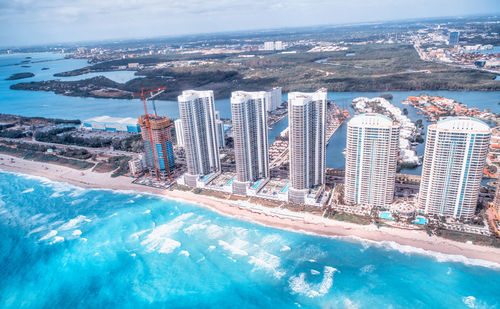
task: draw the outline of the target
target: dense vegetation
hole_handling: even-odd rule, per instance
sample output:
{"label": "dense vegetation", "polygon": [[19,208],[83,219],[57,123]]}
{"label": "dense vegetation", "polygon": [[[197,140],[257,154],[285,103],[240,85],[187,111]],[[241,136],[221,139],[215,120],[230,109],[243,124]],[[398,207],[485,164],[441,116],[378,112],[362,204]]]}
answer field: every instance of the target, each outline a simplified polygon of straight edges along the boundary
{"label": "dense vegetation", "polygon": [[[293,54],[269,53],[258,53],[260,57],[242,58],[232,55],[210,55],[210,61],[204,61],[197,64],[181,66],[171,66],[159,69],[153,66],[148,66],[137,72],[138,77],[123,84],[116,83],[102,76],[80,81],[49,81],[13,84],[12,89],[53,91],[57,93],[74,96],[84,96],[128,98],[142,88],[155,88],[166,86],[167,90],[157,99],[175,99],[183,89],[209,89],[214,90],[216,98],[227,98],[233,90],[263,90],[276,86],[282,86],[284,92],[295,91],[312,91],[324,86],[330,91],[380,91],[403,90],[500,90],[500,82],[494,80],[496,75],[492,73],[470,69],[462,69],[421,60],[412,45],[396,44],[353,45],[346,51],[308,53],[304,50]],[[85,72],[89,71],[96,72],[110,70],[126,60],[114,60],[86,67]],[[175,57],[152,56],[145,58],[134,58],[135,62],[150,64],[179,60]],[[196,55],[182,55],[182,59],[200,59],[207,60],[208,56]]]}
{"label": "dense vegetation", "polygon": [[33,77],[36,75],[30,72],[24,72],[22,73],[17,73],[13,74],[9,77],[4,80],[15,80],[27,78]]}
{"label": "dense vegetation", "polygon": [[75,159],[71,158],[67,158],[55,155],[50,153],[45,153],[48,147],[46,146],[34,144],[22,143],[10,144],[15,147],[8,146],[10,143],[4,143],[4,145],[0,145],[0,153],[3,153],[14,156],[29,160],[44,162],[53,163],[69,167],[84,170],[93,167],[94,163],[89,162]]}
{"label": "dense vegetation", "polygon": [[144,148],[140,134],[134,134],[122,139],[101,137],[82,137],[73,135],[74,128],[67,127],[69,128],[59,128],[46,131],[39,131],[34,134],[35,139],[42,142],[53,143],[68,145],[72,145],[95,148],[102,148],[111,147],[116,150],[141,153]]}

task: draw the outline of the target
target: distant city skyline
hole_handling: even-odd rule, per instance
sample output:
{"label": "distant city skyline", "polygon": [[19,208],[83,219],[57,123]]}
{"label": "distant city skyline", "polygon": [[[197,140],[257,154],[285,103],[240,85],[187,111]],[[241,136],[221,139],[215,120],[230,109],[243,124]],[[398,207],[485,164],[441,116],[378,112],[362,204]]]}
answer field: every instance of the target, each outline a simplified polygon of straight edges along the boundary
{"label": "distant city skyline", "polygon": [[0,40],[0,47],[11,47],[87,41],[148,38],[191,34],[276,28],[373,22],[422,18],[480,15],[487,14],[493,15],[500,13],[500,2],[493,0],[480,0],[475,2],[464,0],[445,0],[437,1],[425,0],[417,2],[408,0],[404,1],[387,0],[373,1],[354,0],[350,1],[324,0],[306,2],[295,0],[255,0],[206,2],[197,0],[173,1],[148,0],[140,1],[119,0],[115,1],[80,0],[69,2],[61,0],[36,1],[32,0],[20,0],[10,1],[0,0]]}

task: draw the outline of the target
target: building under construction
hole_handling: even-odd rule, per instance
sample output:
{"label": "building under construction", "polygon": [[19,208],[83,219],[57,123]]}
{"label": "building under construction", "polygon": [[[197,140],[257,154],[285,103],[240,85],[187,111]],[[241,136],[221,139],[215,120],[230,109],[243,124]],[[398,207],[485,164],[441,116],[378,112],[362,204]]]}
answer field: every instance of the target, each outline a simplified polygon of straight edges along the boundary
{"label": "building under construction", "polygon": [[[141,129],[141,133],[145,149],[145,158],[146,168],[159,179],[165,179],[172,171],[175,165],[172,138],[172,126],[173,124],[168,117],[164,117],[153,115],[148,115],[150,126],[150,131],[146,125],[146,118],[144,115],[138,118],[138,123]],[[151,139],[153,143],[153,147],[151,147]]]}

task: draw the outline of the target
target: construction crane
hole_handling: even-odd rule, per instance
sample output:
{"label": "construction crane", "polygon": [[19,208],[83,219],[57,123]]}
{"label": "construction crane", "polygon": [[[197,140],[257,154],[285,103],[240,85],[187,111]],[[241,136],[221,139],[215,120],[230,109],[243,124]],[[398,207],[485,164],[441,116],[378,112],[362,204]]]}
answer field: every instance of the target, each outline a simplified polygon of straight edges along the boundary
{"label": "construction crane", "polygon": [[[150,149],[152,153],[153,157],[153,162],[156,178],[159,181],[159,169],[157,165],[156,153],[155,153],[153,145],[154,144],[153,140],[152,131],[150,123],[149,116],[147,108],[147,100],[150,100],[162,93],[166,90],[166,87],[163,87],[155,89],[149,90],[145,90],[142,88],[140,93],[133,94],[133,98],[140,97],[142,100],[145,114],[145,118],[146,128],[147,128],[150,141]],[[153,107],[155,112],[155,116],[157,116],[156,107],[153,102]],[[146,144],[144,146],[146,155],[147,157],[147,149]]]}

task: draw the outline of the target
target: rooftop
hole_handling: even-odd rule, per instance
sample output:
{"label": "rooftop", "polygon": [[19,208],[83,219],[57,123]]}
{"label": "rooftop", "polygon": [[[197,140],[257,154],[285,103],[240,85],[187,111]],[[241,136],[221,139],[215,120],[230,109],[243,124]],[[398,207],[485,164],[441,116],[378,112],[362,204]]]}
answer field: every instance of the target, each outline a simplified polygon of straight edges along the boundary
{"label": "rooftop", "polygon": [[255,99],[264,98],[268,95],[268,92],[264,91],[249,92],[247,91],[235,91],[231,93],[231,102],[234,103],[241,103],[251,99]]}
{"label": "rooftop", "polygon": [[288,99],[291,105],[303,105],[311,101],[323,100],[327,101],[327,90],[324,88],[320,88],[315,92],[311,93],[301,92],[292,92],[288,93]]}
{"label": "rooftop", "polygon": [[488,133],[491,131],[489,126],[484,122],[480,120],[470,117],[448,117],[442,120],[441,120],[435,124],[430,126],[431,128],[435,128],[440,130],[460,132],[469,131],[471,132]]}
{"label": "rooftop", "polygon": [[197,98],[206,97],[214,97],[213,91],[211,90],[205,90],[201,91],[193,90],[184,90],[181,95],[178,96],[178,100],[181,101],[189,101]]}
{"label": "rooftop", "polygon": [[83,122],[86,123],[94,122],[105,123],[113,123],[120,124],[133,125],[137,125],[137,119],[128,117],[124,118],[112,117],[104,115],[105,116],[99,116],[88,119]]}
{"label": "rooftop", "polygon": [[375,113],[363,113],[365,114],[360,114],[353,117],[348,123],[349,126],[364,127],[368,127],[387,128],[392,127],[396,125],[392,119],[384,115]]}

